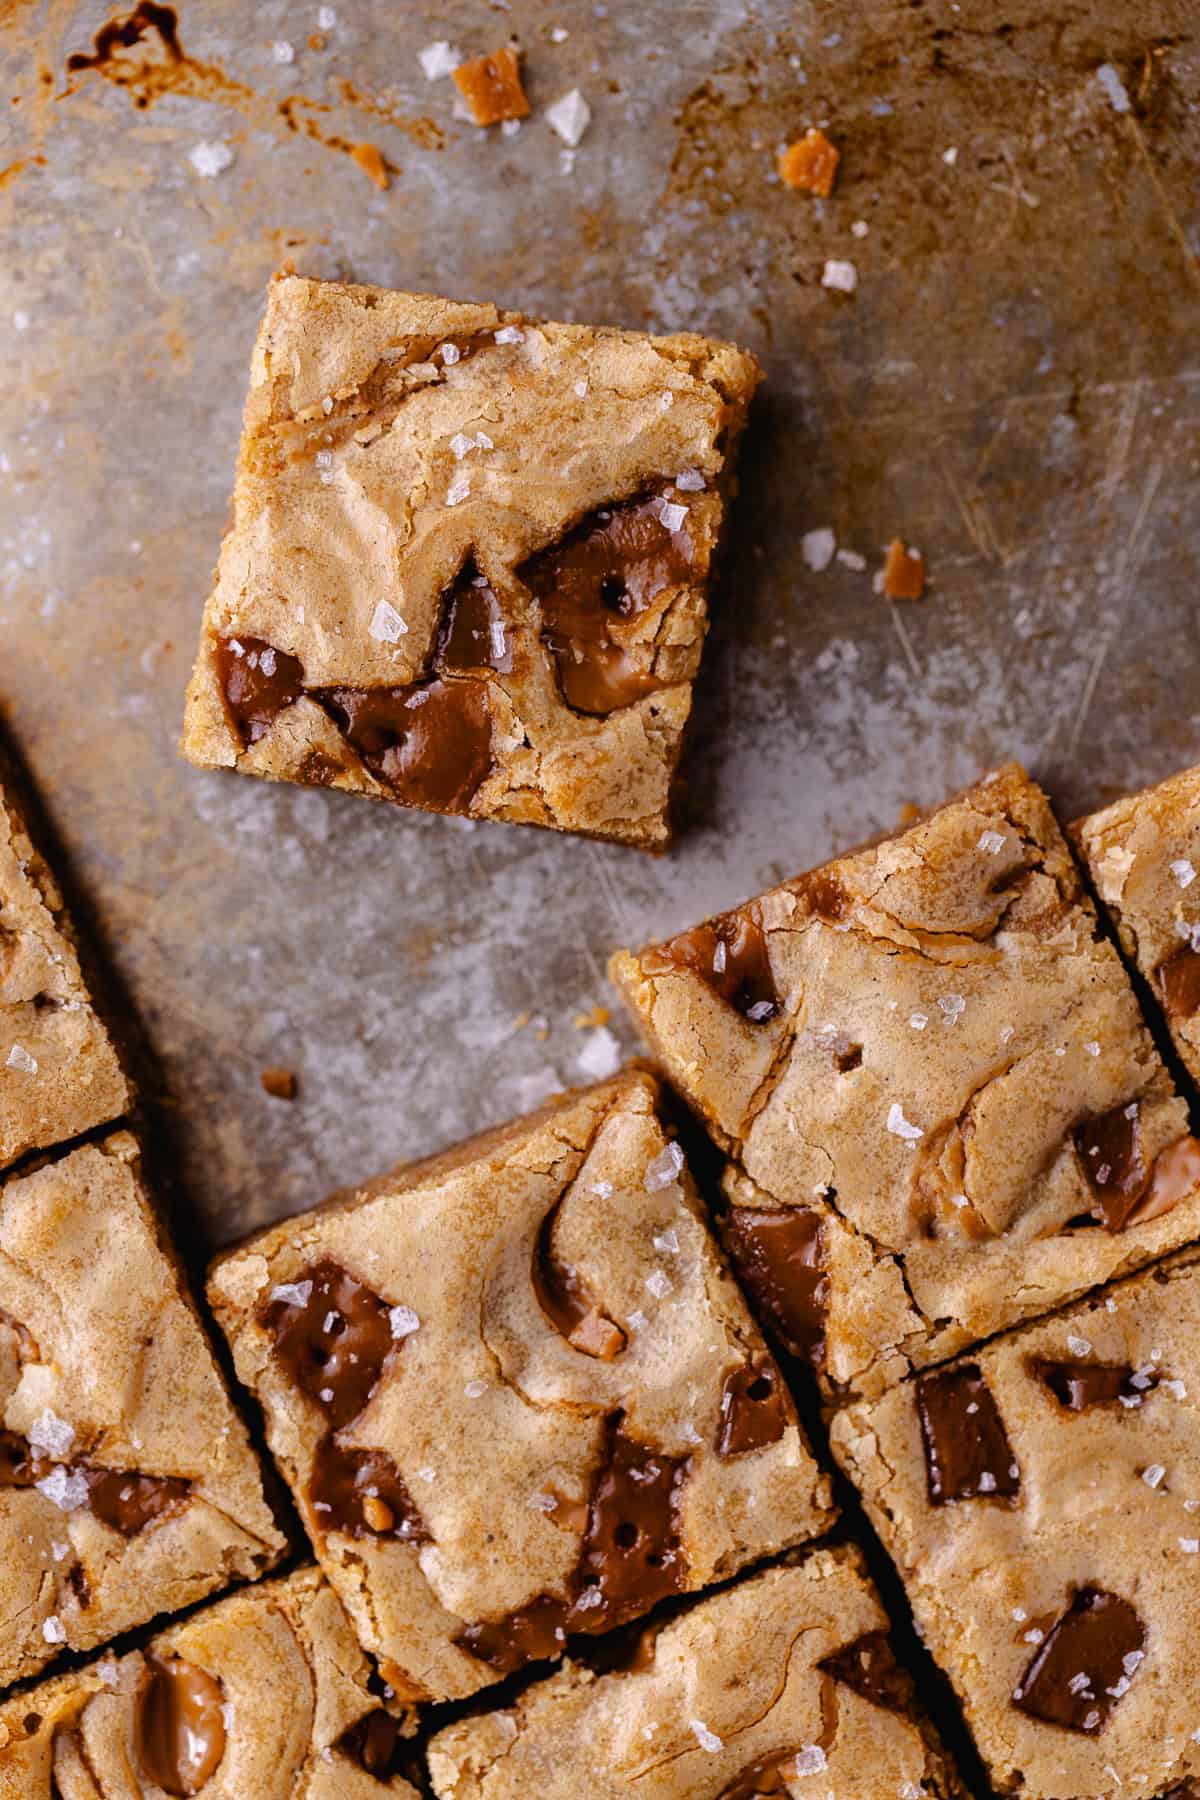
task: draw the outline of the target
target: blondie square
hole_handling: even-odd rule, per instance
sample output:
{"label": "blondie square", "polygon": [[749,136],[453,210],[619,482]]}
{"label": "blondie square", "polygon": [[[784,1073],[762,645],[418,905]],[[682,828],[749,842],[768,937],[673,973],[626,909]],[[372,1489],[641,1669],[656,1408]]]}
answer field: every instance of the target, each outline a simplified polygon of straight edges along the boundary
{"label": "blondie square", "polygon": [[1140,1265],[1200,1233],[1200,1147],[1188,1134],[1186,1110],[1157,1054],[1116,951],[1105,939],[1046,799],[1018,766],[1006,766],[895,837],[838,859],[662,945],[614,958],[613,973],[663,1065],[735,1160],[727,1184],[726,1244],[762,1314],[790,1349],[814,1356],[832,1389],[865,1391]]}
{"label": "blondie square", "polygon": [[89,1649],[160,1613],[179,1609],[240,1577],[255,1577],[276,1561],[286,1546],[263,1496],[259,1469],[139,1179],[136,1143],[123,1132],[0,1186],[0,1618],[0,1686],[35,1673],[64,1649]]}
{"label": "blondie square", "polygon": [[954,1681],[998,1792],[1040,1800],[1189,1800],[1200,1791],[1200,1728],[1194,1676],[1196,1619],[1200,1593],[1200,1256],[1190,1251],[1046,1320],[1010,1333],[972,1355],[910,1379],[874,1402],[853,1402],[833,1423],[833,1444],[904,1579],[925,1644]]}
{"label": "blondie square", "polygon": [[188,698],[182,751],[194,763],[347,790],[431,810],[531,823],[654,846],[668,837],[667,802],[706,629],[708,580],[732,484],[733,454],[760,371],[747,352],[690,333],[664,337],[532,320],[494,307],[289,276],[274,281],[253,358],[233,507]]}
{"label": "blondie square", "polygon": [[432,1740],[428,1754],[439,1800],[551,1800],[749,1800],[762,1796],[836,1796],[838,1800],[954,1800],[967,1793],[914,1701],[912,1681],[891,1652],[887,1618],[855,1550],[817,1550],[800,1561],[745,1578],[668,1622],[646,1627],[630,1663],[597,1677],[576,1664],[527,1689],[508,1708],[455,1723]]}
{"label": "blondie square", "polygon": [[157,1800],[158,1795],[203,1795],[204,1800],[379,1800],[386,1794],[417,1800],[417,1790],[398,1773],[409,1718],[380,1697],[381,1684],[355,1639],[338,1600],[317,1570],[307,1569],[223,1599],[153,1637],[146,1649],[97,1662],[26,1691],[0,1708],[0,1800]]}
{"label": "blondie square", "polygon": [[1079,822],[1073,829],[1101,901],[1114,920],[1123,949],[1147,981],[1165,1011],[1177,1049],[1193,1078],[1200,1080],[1200,832],[1200,766],[1183,771],[1155,787],[1120,800]]}
{"label": "blondie square", "polygon": [[79,965],[71,925],[54,878],[30,838],[10,794],[0,785],[0,1169],[30,1151],[49,1148],[118,1117],[129,1106],[130,1092],[107,1033],[97,1016]]}
{"label": "blondie square", "polygon": [[217,1261],[208,1289],[241,1376],[262,1402],[270,1445],[285,1473],[323,1566],[386,1678],[407,1699],[463,1697],[534,1659],[559,1655],[569,1633],[604,1631],[818,1532],[832,1521],[828,1483],[815,1466],[784,1385],[711,1238],[681,1152],[659,1123],[654,1081],[634,1072],[559,1100],[533,1116],[392,1175],[261,1235]]}

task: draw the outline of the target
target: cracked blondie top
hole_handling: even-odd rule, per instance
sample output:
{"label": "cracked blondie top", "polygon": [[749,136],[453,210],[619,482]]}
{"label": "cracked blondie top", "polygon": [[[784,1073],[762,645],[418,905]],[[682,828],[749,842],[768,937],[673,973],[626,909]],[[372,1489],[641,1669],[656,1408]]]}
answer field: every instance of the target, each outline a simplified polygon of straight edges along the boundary
{"label": "cracked blondie top", "polygon": [[273,282],[252,363],[234,502],[188,697],[183,752],[193,763],[348,790],[431,810],[543,825],[654,846],[668,837],[667,803],[707,624],[708,580],[732,483],[733,454],[760,371],[747,352],[691,334],[663,337],[531,320],[493,307],[288,276]]}
{"label": "cracked blondie top", "polygon": [[1123,949],[1145,978],[1166,1015],[1176,1047],[1193,1078],[1200,1079],[1200,849],[1200,769],[1188,769],[1152,788],[1122,799],[1081,821],[1073,829],[1101,901],[1113,918]]}
{"label": "cracked blondie top", "polygon": [[855,1550],[841,1548],[813,1552],[793,1566],[775,1567],[698,1602],[681,1616],[645,1629],[630,1656],[614,1671],[597,1676],[578,1663],[527,1689],[511,1706],[454,1724],[433,1738],[428,1754],[436,1793],[443,1800],[572,1800],[583,1794],[605,1800],[752,1800],[767,1796],[836,1795],[838,1800],[957,1800],[967,1794],[914,1701],[912,1680],[893,1658],[884,1611]]}
{"label": "cracked blondie top", "polygon": [[263,1496],[259,1469],[139,1179],[137,1146],[122,1132],[0,1187],[0,1665],[0,1685],[34,1674],[64,1649],[89,1649],[162,1612],[177,1610],[240,1577],[254,1578],[276,1561],[286,1546]]}
{"label": "cracked blondie top", "polygon": [[45,1682],[0,1706],[0,1800],[158,1800],[159,1795],[203,1795],[204,1800],[377,1800],[385,1794],[417,1800],[417,1790],[399,1772],[411,1721],[392,1701],[356,1641],[337,1598],[318,1571],[308,1569],[225,1598],[155,1636],[147,1647]]}
{"label": "cracked blondie top", "polygon": [[1200,1791],[1200,1725],[1194,1701],[1195,1627],[1200,1592],[1200,1256],[1187,1250],[1170,1261],[944,1367],[924,1372],[872,1402],[854,1402],[832,1422],[834,1447],[903,1577],[927,1646],[955,1683],[998,1792],[1040,1800],[1184,1800]]}
{"label": "cracked blondie top", "polygon": [[272,1229],[217,1261],[208,1290],[242,1378],[261,1399],[269,1437],[324,1567],[389,1682],[407,1699],[463,1697],[531,1661],[560,1655],[569,1634],[603,1632],[822,1530],[833,1519],[827,1479],[816,1468],[781,1377],[713,1243],[681,1152],[659,1123],[655,1082],[633,1071]]}
{"label": "cracked blondie top", "polygon": [[613,974],[663,1065],[735,1160],[727,1181],[726,1244],[760,1313],[790,1350],[813,1358],[834,1390],[870,1389],[1134,1268],[1200,1233],[1200,1146],[1188,1134],[1186,1110],[1158,1056],[1117,953],[1104,937],[1045,797],[1017,765],[1005,766],[896,837],[832,861],[666,943],[613,959]]}
{"label": "cracked blondie top", "polygon": [[120,1116],[130,1103],[130,1093],[108,1034],[96,1014],[79,965],[72,929],[54,878],[30,838],[10,796],[0,786],[0,1169],[30,1151],[49,1148]]}

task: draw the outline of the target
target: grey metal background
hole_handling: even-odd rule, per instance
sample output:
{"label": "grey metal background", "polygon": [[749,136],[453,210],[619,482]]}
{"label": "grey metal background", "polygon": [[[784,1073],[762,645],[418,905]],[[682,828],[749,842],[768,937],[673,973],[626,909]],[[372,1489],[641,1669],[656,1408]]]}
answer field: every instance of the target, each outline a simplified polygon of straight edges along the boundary
{"label": "grey metal background", "polygon": [[[1059,3],[725,4],[340,0],[325,50],[308,49],[317,5],[184,0],[179,26],[188,62],[144,78],[148,108],[95,73],[68,83],[64,63],[108,16],[101,5],[0,3],[0,346],[0,706],[39,785],[96,937],[114,962],[154,1052],[187,1201],[211,1245],[316,1201],[328,1190],[511,1114],[578,1073],[580,1012],[609,1002],[602,967],[609,948],[678,926],[878,830],[1012,753],[1028,760],[1068,814],[1200,757],[1197,508],[1200,491],[1200,30],[1195,3]],[[301,270],[476,297],[565,318],[714,331],[748,342],[767,363],[688,757],[689,825],[667,860],[500,826],[462,824],[186,768],[175,756],[183,690],[227,505],[248,356],[268,274],[289,255]],[[535,115],[513,139],[453,120],[451,84],[425,82],[415,52],[436,37],[480,53],[517,32]],[[844,151],[836,194],[823,204],[771,182],[775,144],[822,120]],[[872,594],[871,573],[894,532],[922,548],[934,579],[923,604],[894,610]],[[540,111],[578,84],[595,114],[569,173]],[[810,572],[799,554],[802,532],[828,524],[870,567]],[[398,169],[382,194],[331,140],[374,142]],[[232,169],[201,181],[187,152],[217,138],[237,150]],[[820,288],[825,257],[852,257],[861,277],[853,299]],[[296,1068],[301,1096],[289,1106],[261,1092],[261,1068]],[[1094,73],[1109,61],[1134,103],[1120,115]],[[293,64],[273,60],[274,38],[294,44]]]}

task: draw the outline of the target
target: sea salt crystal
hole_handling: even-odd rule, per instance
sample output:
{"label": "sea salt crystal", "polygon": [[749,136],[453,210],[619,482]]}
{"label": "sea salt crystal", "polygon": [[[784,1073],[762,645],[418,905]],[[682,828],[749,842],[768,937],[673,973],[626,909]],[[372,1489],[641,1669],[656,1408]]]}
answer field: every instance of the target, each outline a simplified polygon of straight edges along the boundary
{"label": "sea salt crystal", "polygon": [[326,469],[332,466],[333,458],[332,453],[329,449],[318,450],[315,456],[315,464],[320,469]]}
{"label": "sea salt crystal", "polygon": [[233,165],[237,155],[232,147],[220,140],[200,141],[188,154],[188,160],[197,174],[202,178],[214,179]]}
{"label": "sea salt crystal", "polygon": [[318,28],[323,31],[332,31],[337,25],[337,14],[335,8],[328,6],[321,6],[317,13],[317,20]]}
{"label": "sea salt crystal", "polygon": [[909,1023],[914,1030],[922,1031],[926,1028],[929,1022],[928,1015],[921,1013],[915,1013],[910,1016]]}
{"label": "sea salt crystal", "polygon": [[30,316],[26,311],[18,309],[13,312],[12,321],[14,329],[20,332],[27,330],[30,324]]}
{"label": "sea salt crystal", "polygon": [[796,1753],[793,1759],[793,1767],[796,1775],[801,1776],[819,1773],[827,1768],[827,1760],[825,1752],[820,1746],[815,1744],[804,1747]]}
{"label": "sea salt crystal", "polygon": [[520,134],[523,124],[523,120],[518,118],[510,118],[502,121],[500,127],[501,137],[511,139]]}
{"label": "sea salt crystal", "polygon": [[612,1183],[606,1180],[601,1180],[591,1185],[590,1191],[600,1198],[605,1199],[611,1197],[614,1190]]}
{"label": "sea salt crystal", "polygon": [[674,533],[681,529],[687,517],[688,508],[682,504],[669,502],[665,499],[660,499],[657,506],[657,514],[665,529]]}
{"label": "sea salt crystal", "polygon": [[450,440],[449,447],[456,460],[461,460],[476,447],[474,439],[468,435],[458,431]]}
{"label": "sea salt crystal", "polygon": [[638,1331],[645,1329],[649,1322],[647,1316],[639,1309],[635,1309],[627,1316],[627,1322],[631,1329]]}
{"label": "sea salt crystal", "polygon": [[669,1278],[664,1271],[656,1269],[646,1278],[645,1285],[647,1290],[657,1298],[661,1300],[671,1293],[673,1285]]}
{"label": "sea salt crystal", "polygon": [[674,1228],[668,1228],[667,1230],[653,1237],[652,1242],[655,1249],[661,1253],[676,1255],[680,1254],[680,1244],[678,1235]]}
{"label": "sea salt crystal", "polygon": [[29,1428],[28,1439],[32,1448],[43,1451],[52,1458],[61,1461],[66,1459],[73,1446],[75,1435],[73,1427],[47,1407]]}
{"label": "sea salt crystal", "polygon": [[1018,1606],[1013,1609],[1011,1615],[1014,1622],[1024,1622],[1028,1616],[1027,1611],[1023,1608]]}
{"label": "sea salt crystal", "polygon": [[712,968],[714,973],[723,975],[727,966],[727,947],[724,940],[718,940],[712,956]]}
{"label": "sea salt crystal", "polygon": [[1084,1043],[1083,1048],[1084,1052],[1090,1056],[1097,1057],[1101,1054],[1101,1046],[1099,1042],[1095,1040],[1090,1040]]}
{"label": "sea salt crystal", "polygon": [[686,492],[695,492],[704,491],[706,487],[706,481],[702,472],[695,468],[688,468],[679,472],[675,479],[675,485],[678,490]]}
{"label": "sea salt crystal", "polygon": [[953,1023],[966,1009],[966,1001],[964,997],[956,993],[950,993],[939,998],[937,1004],[947,1018],[948,1022]]}
{"label": "sea salt crystal", "polygon": [[475,442],[475,448],[482,450],[489,450],[495,447],[493,438],[481,430],[476,433]]}
{"label": "sea salt crystal", "polygon": [[503,345],[520,343],[524,341],[524,333],[520,328],[514,325],[504,325],[493,333],[495,343]]}
{"label": "sea salt crystal", "polygon": [[1095,79],[1106,95],[1114,111],[1120,114],[1127,114],[1131,108],[1129,95],[1119,72],[1112,63],[1105,62],[1095,70]]}
{"label": "sea salt crystal", "polygon": [[820,527],[803,534],[801,541],[802,556],[806,566],[815,572],[823,572],[833,560],[836,549],[836,536],[830,527]]}
{"label": "sea salt crystal", "polygon": [[458,346],[451,341],[447,341],[438,348],[444,365],[453,366],[461,360],[461,352]]}
{"label": "sea salt crystal", "polygon": [[613,1075],[620,1066],[622,1059],[622,1050],[620,1042],[613,1032],[605,1027],[599,1027],[590,1032],[576,1063],[577,1070],[586,1077],[593,1080],[603,1080]]}
{"label": "sea salt crystal", "polygon": [[1179,1542],[1181,1551],[1191,1554],[1200,1551],[1200,1539],[1196,1538],[1186,1538],[1180,1537]]}
{"label": "sea salt crystal", "polygon": [[61,1621],[56,1615],[51,1615],[43,1622],[42,1631],[44,1640],[50,1644],[61,1644],[66,1642],[67,1636],[66,1630]]}
{"label": "sea salt crystal", "polygon": [[56,1466],[49,1475],[34,1484],[39,1492],[63,1512],[71,1512],[85,1505],[88,1499],[89,1489],[86,1477],[79,1473],[70,1474],[63,1466]]}
{"label": "sea salt crystal", "polygon": [[586,1590],[580,1595],[575,1604],[580,1610],[589,1610],[603,1604],[603,1596],[598,1588],[593,1587]]}
{"label": "sea salt crystal", "polygon": [[587,379],[580,379],[575,382],[574,387],[574,391],[577,396],[581,398],[586,396],[589,389],[589,385]]}
{"label": "sea salt crystal", "polygon": [[1164,1466],[1158,1463],[1149,1465],[1143,1470],[1141,1478],[1146,1485],[1152,1489],[1156,1489],[1164,1478],[1166,1471]]}
{"label": "sea salt crystal", "polygon": [[996,1491],[996,1478],[990,1471],[982,1471],[979,1477],[979,1492],[984,1493],[991,1493]]}
{"label": "sea salt crystal", "polygon": [[408,632],[408,627],[400,613],[387,600],[380,600],[376,607],[369,626],[369,634],[378,641],[388,643],[395,643]]}
{"label": "sea salt crystal", "polygon": [[570,32],[565,28],[560,26],[556,26],[551,30],[550,35],[551,41],[556,44],[560,44],[567,41]]}
{"label": "sea salt crystal", "polygon": [[487,1390],[487,1383],[479,1379],[473,1379],[466,1383],[463,1390],[466,1397],[473,1399],[481,1397]]}
{"label": "sea salt crystal", "polygon": [[36,1059],[19,1044],[14,1043],[9,1052],[6,1062],[6,1066],[11,1069],[18,1070],[31,1075],[37,1074],[39,1065]]}
{"label": "sea salt crystal", "polygon": [[1068,1683],[1068,1689],[1074,1696],[1090,1691],[1090,1678],[1084,1672],[1078,1672],[1071,1677]]}
{"label": "sea salt crystal", "polygon": [[1078,1335],[1068,1334],[1067,1339],[1067,1347],[1073,1356],[1082,1358],[1091,1355],[1092,1345],[1090,1341]]}
{"label": "sea salt crystal", "polygon": [[325,395],[322,400],[322,413],[327,417],[332,414],[334,407],[334,401],[332,395]]}
{"label": "sea salt crystal", "polygon": [[283,1303],[301,1307],[306,1306],[311,1296],[313,1285],[311,1279],[295,1283],[281,1283],[273,1287],[269,1296],[270,1301]]}
{"label": "sea salt crystal", "polygon": [[458,474],[448,487],[446,497],[446,505],[452,507],[458,505],[470,495],[471,487],[469,476],[464,472]]}
{"label": "sea salt crystal", "polygon": [[999,1040],[1003,1045],[1007,1045],[1015,1034],[1015,1027],[1011,1025],[1006,1025],[1001,1028],[999,1035]]}
{"label": "sea salt crystal", "polygon": [[887,1116],[887,1131],[909,1142],[915,1142],[924,1136],[923,1129],[907,1120],[899,1103],[893,1103]]}
{"label": "sea salt crystal", "polygon": [[1191,861],[1185,858],[1173,860],[1169,865],[1170,871],[1181,889],[1186,889],[1196,878],[1196,871]]}
{"label": "sea salt crystal", "polygon": [[715,1754],[723,1750],[723,1740],[715,1733],[710,1730],[703,1721],[693,1719],[689,1721],[689,1726],[701,1748],[709,1753]]}
{"label": "sea salt crystal", "polygon": [[956,164],[959,152],[957,147],[951,146],[946,149],[942,154],[942,160],[948,166],[952,167]]}
{"label": "sea salt crystal", "polygon": [[859,553],[848,549],[839,548],[836,557],[838,563],[856,572],[862,572],[866,567],[866,558]]}
{"label": "sea salt crystal", "polygon": [[397,1340],[405,1338],[418,1330],[420,1326],[420,1317],[414,1309],[406,1305],[400,1304],[389,1308],[389,1320],[392,1338]]}
{"label": "sea salt crystal", "polygon": [[288,40],[276,40],[272,45],[272,56],[277,63],[285,65],[293,63],[295,59],[295,51],[293,45]]}
{"label": "sea salt crystal", "polygon": [[978,841],[977,848],[990,855],[997,855],[1004,847],[1006,840],[1003,834],[990,829],[983,832]]}
{"label": "sea salt crystal", "polygon": [[1045,1634],[1039,1627],[1032,1627],[1029,1631],[1023,1634],[1023,1641],[1035,1645],[1042,1643]]}
{"label": "sea salt crystal", "polygon": [[436,1481],[436,1469],[426,1466],[417,1471],[418,1478],[430,1485]]}
{"label": "sea salt crystal", "polygon": [[546,121],[564,143],[573,148],[579,144],[589,125],[592,117],[591,108],[579,90],[575,87],[546,109]]}
{"label": "sea salt crystal", "polygon": [[852,261],[837,259],[828,259],[824,265],[821,285],[825,288],[850,294],[856,291],[858,276],[856,265]]}
{"label": "sea salt crystal", "polygon": [[447,40],[438,40],[429,44],[418,52],[418,59],[427,80],[435,80],[451,74],[461,61],[461,55]]}
{"label": "sea salt crystal", "polygon": [[670,1186],[677,1180],[684,1164],[683,1152],[677,1143],[671,1142],[648,1164],[644,1172],[643,1183],[646,1192],[654,1193]]}

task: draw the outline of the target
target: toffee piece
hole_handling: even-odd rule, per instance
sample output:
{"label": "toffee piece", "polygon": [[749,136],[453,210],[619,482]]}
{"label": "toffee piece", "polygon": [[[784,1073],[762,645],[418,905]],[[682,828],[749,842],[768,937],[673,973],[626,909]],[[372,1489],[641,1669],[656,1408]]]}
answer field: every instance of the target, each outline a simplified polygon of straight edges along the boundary
{"label": "toffee piece", "polygon": [[813,1462],[784,1383],[712,1241],[682,1155],[659,1121],[657,1085],[633,1071],[597,1087],[561,1097],[538,1114],[378,1181],[252,1240],[214,1265],[209,1292],[241,1375],[262,1402],[269,1436],[319,1556],[368,1649],[426,1700],[464,1697],[531,1661],[560,1656],[570,1636],[604,1633],[824,1529],[831,1517],[828,1486]]}
{"label": "toffee piece", "polygon": [[444,1800],[575,1800],[584,1793],[598,1800],[750,1800],[797,1795],[925,1796],[925,1800],[965,1800],[966,1791],[914,1698],[913,1685],[896,1664],[887,1634],[888,1622],[855,1549],[821,1550],[734,1583],[659,1627],[648,1652],[630,1666],[592,1676],[584,1666],[570,1663],[501,1711],[478,1714],[439,1731],[428,1748],[434,1792]]}
{"label": "toffee piece", "polygon": [[[99,1019],[81,970],[72,925],[53,875],[30,838],[11,792],[0,785],[0,1171],[30,1151],[46,1150],[117,1118],[129,1107],[132,1095],[105,1027]],[[0,783],[7,774],[0,756]]]}
{"label": "toffee piece", "polygon": [[[1200,1431],[1195,1398],[1200,1392],[1200,1252],[1189,1249],[1082,1302],[1001,1336],[965,1359],[905,1381],[876,1399],[854,1401],[832,1420],[833,1452],[856,1487],[904,1583],[923,1642],[956,1687],[995,1791],[1040,1800],[1134,1794],[1153,1800],[1200,1781],[1200,1749],[1191,1726],[1195,1618],[1200,1602]],[[1005,1465],[1013,1476],[1008,1493],[990,1489],[979,1471]]]}
{"label": "toffee piece", "polygon": [[259,1469],[141,1182],[136,1143],[123,1132],[0,1186],[0,1611],[9,1623],[0,1646],[0,1684],[35,1674],[62,1649],[87,1650],[159,1614],[196,1602],[236,1578],[253,1579],[276,1562],[287,1545],[265,1500]]}
{"label": "toffee piece", "polygon": [[[492,307],[287,276],[272,283],[251,370],[234,502],[187,701],[183,753],[196,764],[342,789],[429,810],[537,824],[653,847],[668,839],[667,802],[706,632],[709,582],[733,482],[733,458],[759,371],[748,353],[689,333],[666,337],[530,320]],[[455,71],[489,107],[517,67],[504,51]]]}
{"label": "toffee piece", "polygon": [[840,858],[664,942],[614,957],[611,971],[657,1058],[730,1157],[722,1232],[732,1260],[767,1330],[790,1352],[811,1357],[829,1394],[869,1393],[1150,1261],[1200,1233],[1200,1150],[1117,954],[1103,933],[1045,797],[1017,765],[1007,765],[895,836]]}
{"label": "toffee piece", "polygon": [[1098,897],[1113,919],[1123,951],[1137,968],[1164,1012],[1177,1049],[1193,1079],[1200,1079],[1200,881],[1200,766],[1176,774],[1157,786],[1129,796],[1076,823],[1072,832],[1086,860]]}
{"label": "toffee piece", "polygon": [[268,1580],[200,1610],[157,1635],[143,1650],[104,1659],[48,1681],[0,1705],[0,1800],[150,1800],[163,1794],[212,1800],[373,1800],[386,1794],[417,1800],[417,1790],[404,1775],[414,1717],[399,1698],[387,1696],[329,1584],[309,1567],[280,1580]]}

